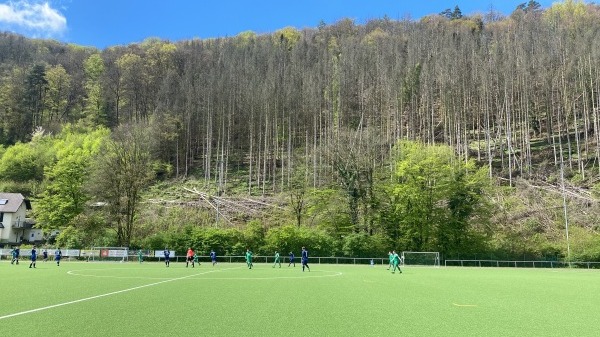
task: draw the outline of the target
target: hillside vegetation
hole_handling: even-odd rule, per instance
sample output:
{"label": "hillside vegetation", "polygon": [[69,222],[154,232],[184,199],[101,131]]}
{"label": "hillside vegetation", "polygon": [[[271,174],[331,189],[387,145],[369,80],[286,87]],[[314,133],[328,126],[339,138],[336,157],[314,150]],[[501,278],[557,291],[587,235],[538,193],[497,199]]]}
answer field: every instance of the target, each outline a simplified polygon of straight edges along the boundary
{"label": "hillside vegetation", "polygon": [[361,26],[348,19],[310,29],[284,28],[271,34],[241,33],[236,37],[172,42],[155,39],[100,50],[0,32],[0,191],[23,193],[33,199],[37,225],[48,229],[63,228],[57,242],[63,246],[120,245],[153,248],[219,247],[223,253],[239,253],[249,245],[261,253],[307,245],[322,255],[382,255],[390,249],[441,251],[445,257],[600,259],[597,194],[600,171],[600,57],[600,6],[576,1],[560,1],[545,9],[529,0],[505,18],[494,11],[464,17],[458,7],[416,20],[373,19]]}

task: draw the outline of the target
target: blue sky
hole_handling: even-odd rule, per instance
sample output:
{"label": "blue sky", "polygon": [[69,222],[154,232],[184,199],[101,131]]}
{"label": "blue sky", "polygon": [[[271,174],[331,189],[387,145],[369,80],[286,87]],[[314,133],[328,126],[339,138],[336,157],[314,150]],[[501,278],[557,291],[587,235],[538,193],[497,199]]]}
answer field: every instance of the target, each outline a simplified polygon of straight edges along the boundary
{"label": "blue sky", "polygon": [[[416,19],[425,15],[438,13],[448,8],[453,9],[457,4],[465,15],[481,12],[489,12],[490,8],[509,15],[518,5],[529,0],[328,0],[304,0],[291,2],[270,0],[241,1],[237,0],[173,0],[169,1],[141,0],[0,0],[0,31],[9,31],[35,38],[51,38],[63,42],[100,48],[139,42],[149,37],[155,37],[175,41],[196,38],[232,37],[241,32],[250,30],[259,34],[272,32],[284,27],[290,26],[298,28],[316,27],[322,21],[329,25],[345,18],[353,19],[358,24],[386,15],[392,19],[412,18]],[[546,9],[557,0],[536,0]]]}

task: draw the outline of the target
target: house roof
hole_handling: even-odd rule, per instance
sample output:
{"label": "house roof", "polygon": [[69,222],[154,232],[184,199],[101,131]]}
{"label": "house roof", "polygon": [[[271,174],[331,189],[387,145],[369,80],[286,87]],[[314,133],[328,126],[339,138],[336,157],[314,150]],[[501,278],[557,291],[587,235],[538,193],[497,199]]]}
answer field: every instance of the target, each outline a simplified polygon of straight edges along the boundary
{"label": "house roof", "polygon": [[31,206],[29,200],[25,199],[23,195],[19,193],[0,193],[0,212],[7,213],[16,213],[19,208],[24,201],[27,209],[31,209]]}

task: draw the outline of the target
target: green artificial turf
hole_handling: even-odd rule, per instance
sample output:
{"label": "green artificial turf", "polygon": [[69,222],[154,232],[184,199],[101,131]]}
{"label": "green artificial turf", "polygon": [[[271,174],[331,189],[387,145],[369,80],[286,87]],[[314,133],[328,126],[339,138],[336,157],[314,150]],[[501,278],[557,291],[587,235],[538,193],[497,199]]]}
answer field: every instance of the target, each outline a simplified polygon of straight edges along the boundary
{"label": "green artificial turf", "polygon": [[275,268],[271,265],[257,263],[251,271],[242,264],[221,263],[214,267],[209,262],[195,268],[185,268],[185,263],[172,263],[168,269],[161,263],[107,263],[63,262],[59,268],[52,262],[38,262],[37,269],[29,269],[27,260],[16,266],[1,260],[0,273],[3,289],[0,298],[0,331],[7,335],[84,336],[400,336],[595,336],[599,334],[596,322],[600,300],[600,271],[571,269],[453,268],[404,268],[402,274],[392,274],[381,266],[311,265],[311,272],[302,272],[300,266]]}

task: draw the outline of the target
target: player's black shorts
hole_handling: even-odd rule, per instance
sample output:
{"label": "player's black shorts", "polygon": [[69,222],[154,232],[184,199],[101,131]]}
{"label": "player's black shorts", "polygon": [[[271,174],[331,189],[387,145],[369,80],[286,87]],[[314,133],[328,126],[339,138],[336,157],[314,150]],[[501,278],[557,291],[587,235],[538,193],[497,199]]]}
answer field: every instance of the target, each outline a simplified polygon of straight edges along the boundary
{"label": "player's black shorts", "polygon": [[193,256],[188,256],[187,259],[187,261],[192,262],[193,260]]}

